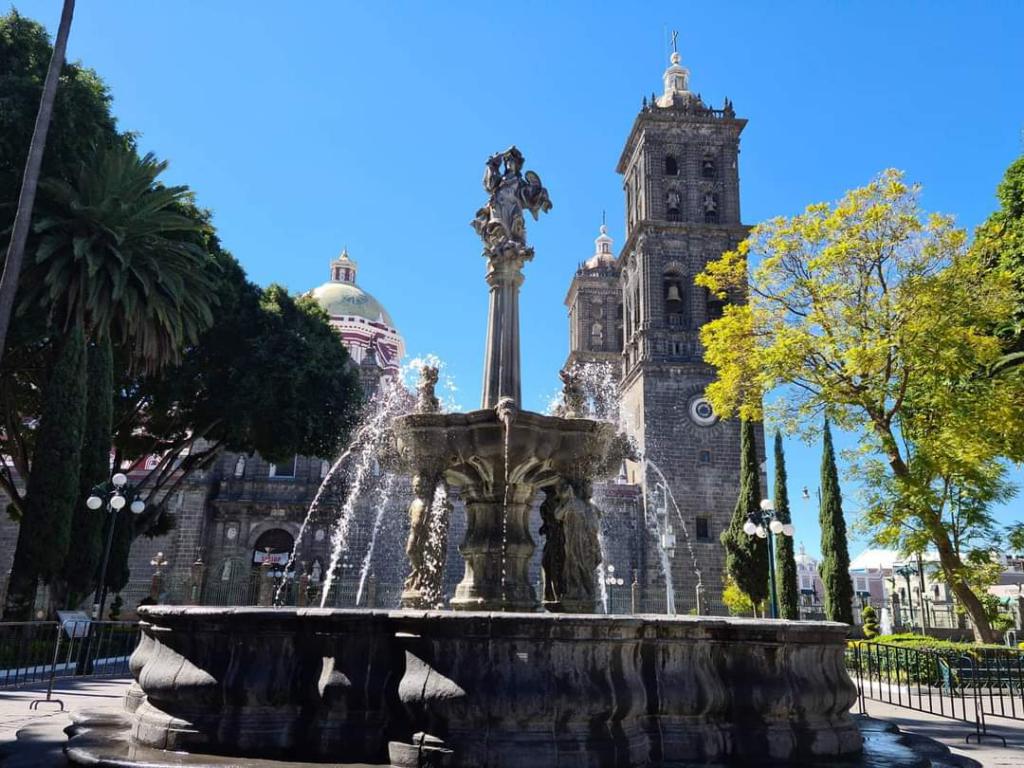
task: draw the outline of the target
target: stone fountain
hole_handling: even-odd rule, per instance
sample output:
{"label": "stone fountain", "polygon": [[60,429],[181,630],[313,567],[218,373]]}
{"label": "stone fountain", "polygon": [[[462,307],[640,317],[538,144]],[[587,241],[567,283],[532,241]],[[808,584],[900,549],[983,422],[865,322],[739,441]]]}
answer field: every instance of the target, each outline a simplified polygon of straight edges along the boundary
{"label": "stone fountain", "polygon": [[[565,404],[557,417],[527,412],[520,408],[518,293],[533,250],[526,244],[524,210],[536,215],[552,207],[536,173],[522,172],[523,156],[513,147],[488,159],[483,182],[489,198],[472,223],[483,240],[490,297],[481,410],[466,413],[440,414],[433,390],[437,371],[423,371],[416,413],[395,419],[393,459],[414,478],[408,551],[411,569],[399,611],[151,606],[141,609],[143,637],[131,660],[133,683],[121,718],[80,720],[67,752],[74,763],[117,766],[263,766],[309,762],[545,768],[703,764],[815,764],[861,753],[862,735],[848,712],[857,695],[843,664],[847,627],[841,624],[696,617],[596,615],[599,517],[591,495],[593,482],[617,470],[627,446],[611,424],[577,417],[576,385],[567,378]],[[430,502],[439,483],[458,487],[466,507],[465,574],[446,610],[439,610],[437,537],[429,533],[445,526]],[[531,506],[542,497],[544,595],[536,595],[526,569],[536,546],[529,527]]]}

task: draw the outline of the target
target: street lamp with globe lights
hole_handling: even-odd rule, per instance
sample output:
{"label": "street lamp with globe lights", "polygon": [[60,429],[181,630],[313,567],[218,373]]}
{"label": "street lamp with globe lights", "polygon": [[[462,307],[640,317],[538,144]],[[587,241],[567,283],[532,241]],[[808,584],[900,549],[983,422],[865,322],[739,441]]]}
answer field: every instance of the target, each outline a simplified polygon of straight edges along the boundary
{"label": "street lamp with globe lights", "polygon": [[769,499],[761,499],[759,510],[751,512],[743,527],[743,531],[749,536],[756,536],[767,540],[769,559],[770,608],[771,618],[778,618],[779,613],[776,581],[775,550],[774,535],[783,535],[791,538],[795,534],[795,529],[791,522],[784,523],[775,516],[774,503]]}
{"label": "street lamp with globe lights", "polygon": [[133,514],[141,514],[145,508],[145,503],[135,496],[134,492],[128,484],[128,478],[123,472],[117,472],[112,476],[110,482],[94,487],[86,502],[87,508],[94,511],[98,510],[106,503],[108,515],[107,520],[108,530],[100,574],[94,597],[93,620],[102,620],[104,605],[106,601],[106,577],[113,537],[118,513],[127,505]]}
{"label": "street lamp with globe lights", "polygon": [[615,565],[609,564],[606,569],[606,573],[603,577],[603,582],[606,586],[607,604],[605,612],[611,614],[612,598],[612,587],[617,586],[623,586],[625,583],[623,579],[615,576]]}

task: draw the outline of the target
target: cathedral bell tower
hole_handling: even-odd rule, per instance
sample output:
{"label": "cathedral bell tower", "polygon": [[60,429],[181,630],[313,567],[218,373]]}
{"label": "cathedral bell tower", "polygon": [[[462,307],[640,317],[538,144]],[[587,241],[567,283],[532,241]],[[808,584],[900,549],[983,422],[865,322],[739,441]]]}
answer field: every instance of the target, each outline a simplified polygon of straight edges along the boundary
{"label": "cathedral bell tower", "polygon": [[[616,170],[624,177],[626,237],[619,259],[623,333],[621,385],[626,426],[645,455],[662,472],[671,492],[648,513],[649,538],[639,584],[648,596],[666,588],[656,544],[675,541],[671,563],[677,613],[683,613],[697,606],[697,577],[683,536],[690,538],[701,577],[701,609],[719,613],[724,571],[724,552],[718,536],[728,525],[739,489],[739,422],[719,420],[704,397],[705,386],[714,379],[714,371],[704,360],[698,333],[703,325],[723,312],[723,303],[693,283],[706,264],[737,245],[748,233],[740,218],[738,158],[740,135],[747,121],[737,117],[728,99],[721,109],[710,108],[690,87],[688,71],[675,51],[663,76],[663,94],[646,99],[627,139]],[[629,466],[629,480],[641,483],[642,464]],[[663,481],[653,468],[647,467],[648,489]],[[763,436],[759,436],[759,455],[763,455]]]}

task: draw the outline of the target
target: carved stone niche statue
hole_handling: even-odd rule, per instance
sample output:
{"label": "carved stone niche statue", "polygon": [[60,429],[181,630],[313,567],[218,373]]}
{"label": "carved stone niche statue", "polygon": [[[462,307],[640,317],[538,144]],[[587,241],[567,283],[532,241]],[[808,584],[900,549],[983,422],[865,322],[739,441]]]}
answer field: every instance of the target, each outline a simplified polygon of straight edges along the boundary
{"label": "carved stone niche statue", "polygon": [[544,601],[546,610],[578,613],[594,613],[597,596],[597,569],[601,561],[599,536],[600,510],[590,501],[591,487],[590,481],[580,481],[576,485],[560,478],[553,487],[545,489],[546,497],[541,507],[542,525],[541,533],[547,537],[542,558],[545,596]]}
{"label": "carved stone niche statue", "polygon": [[420,471],[412,477],[412,487],[414,498],[409,507],[410,528],[406,546],[406,553],[410,566],[410,572],[404,583],[400,606],[407,608],[430,608],[437,607],[443,596],[442,586],[444,559],[447,542],[447,534],[449,505],[443,504],[439,510],[432,507],[435,491],[442,479],[436,472]]}
{"label": "carved stone niche statue", "polygon": [[547,190],[543,186],[538,175],[532,171],[522,173],[523,155],[514,145],[503,152],[493,154],[486,162],[483,185],[489,196],[487,204],[480,208],[471,224],[483,241],[485,255],[490,257],[497,256],[509,251],[520,254],[529,252],[526,242],[524,209],[530,211],[536,221],[540,212],[547,212],[552,206]]}
{"label": "carved stone niche statue", "polygon": [[418,413],[438,413],[441,408],[435,390],[439,375],[438,367],[424,364],[420,369],[420,375],[417,387],[417,400],[416,409]]}

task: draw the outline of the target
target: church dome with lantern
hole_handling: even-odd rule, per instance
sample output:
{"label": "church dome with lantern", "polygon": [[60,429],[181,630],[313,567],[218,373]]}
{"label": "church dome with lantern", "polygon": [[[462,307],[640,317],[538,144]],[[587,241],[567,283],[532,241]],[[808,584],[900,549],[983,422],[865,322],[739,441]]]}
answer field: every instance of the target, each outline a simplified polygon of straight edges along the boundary
{"label": "church dome with lantern", "polygon": [[330,280],[312,290],[311,294],[328,314],[332,325],[338,330],[344,344],[356,363],[362,365],[368,358],[372,358],[386,375],[396,375],[405,352],[404,341],[398,332],[388,312],[380,302],[356,283],[357,263],[351,259],[346,249],[330,264]]}

